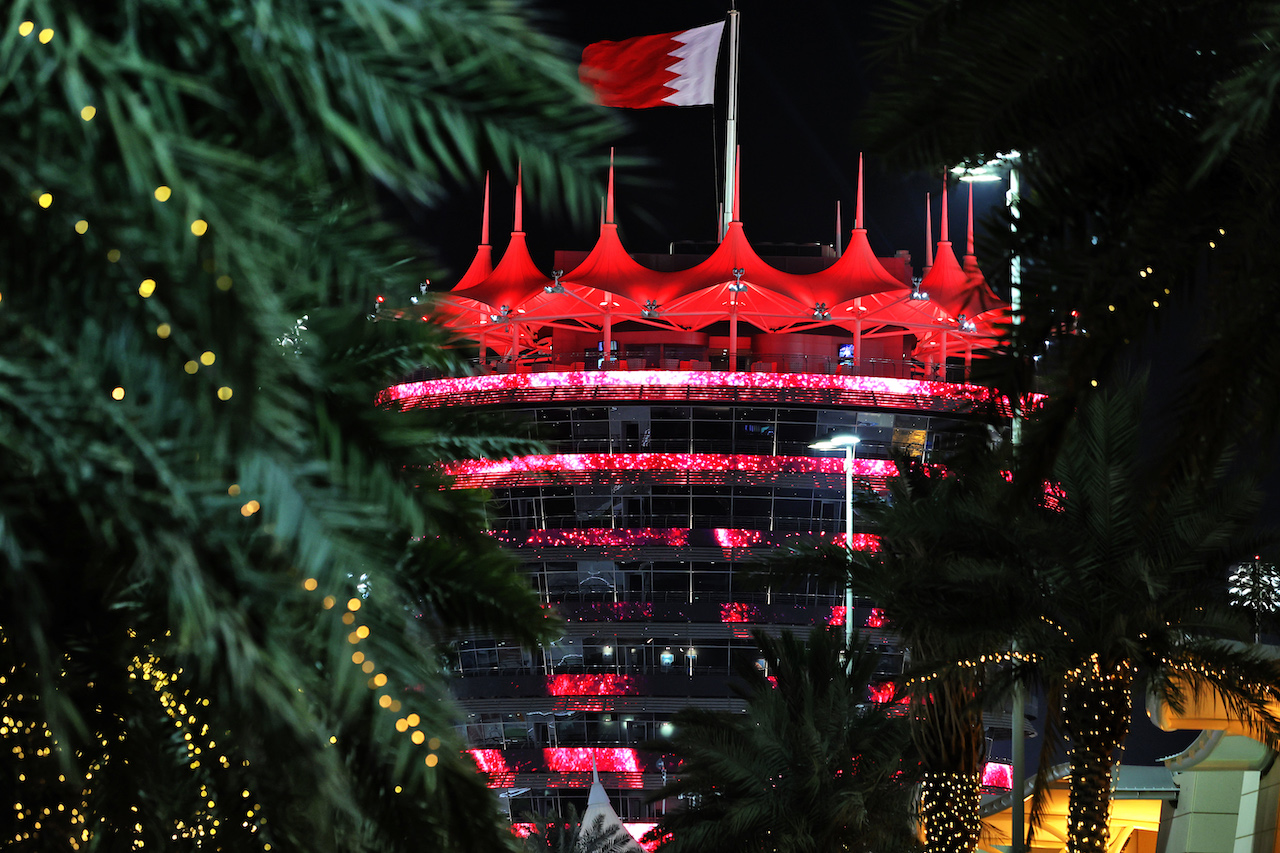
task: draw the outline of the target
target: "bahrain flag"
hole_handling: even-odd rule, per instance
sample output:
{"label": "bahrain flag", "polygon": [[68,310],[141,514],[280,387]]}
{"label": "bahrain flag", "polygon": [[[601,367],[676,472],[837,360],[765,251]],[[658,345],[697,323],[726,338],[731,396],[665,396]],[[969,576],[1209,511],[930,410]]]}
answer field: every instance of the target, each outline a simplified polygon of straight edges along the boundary
{"label": "bahrain flag", "polygon": [[600,104],[611,107],[644,108],[672,105],[677,106],[708,105],[714,102],[716,64],[724,26],[721,22],[684,31],[589,44],[584,50],[580,73],[581,80],[593,89]]}

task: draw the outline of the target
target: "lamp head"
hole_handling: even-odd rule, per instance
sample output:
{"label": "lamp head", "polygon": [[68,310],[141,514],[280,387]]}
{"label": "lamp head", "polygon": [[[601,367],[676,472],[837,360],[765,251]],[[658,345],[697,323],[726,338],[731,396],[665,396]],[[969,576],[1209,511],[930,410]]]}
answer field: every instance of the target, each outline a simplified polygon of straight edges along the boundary
{"label": "lamp head", "polygon": [[809,445],[809,449],[822,450],[834,450],[854,447],[861,441],[858,436],[850,434],[838,434],[829,436],[825,439],[813,443]]}

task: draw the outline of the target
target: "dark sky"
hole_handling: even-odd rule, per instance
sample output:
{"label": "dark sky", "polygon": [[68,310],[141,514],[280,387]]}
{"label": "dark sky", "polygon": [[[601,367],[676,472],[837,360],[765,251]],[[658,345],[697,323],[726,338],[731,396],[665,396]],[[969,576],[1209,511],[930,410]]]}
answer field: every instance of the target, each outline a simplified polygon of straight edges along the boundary
{"label": "dark sky", "polygon": [[[859,117],[871,82],[862,42],[873,34],[869,2],[816,0],[797,5],[747,0],[739,3],[741,30],[738,139],[742,150],[741,210],[747,233],[753,242],[833,243],[835,236],[835,204],[842,203],[845,238],[853,223],[858,153],[864,146]],[[724,110],[723,106],[622,110],[628,131],[614,142],[619,156],[644,160],[648,166],[618,172],[617,216],[624,245],[633,252],[665,252],[673,240],[713,240],[722,179]],[[575,57],[592,41],[682,30],[724,19],[728,6],[720,0],[694,0],[611,7],[603,3],[563,0],[541,4],[549,31],[563,39]],[[924,250],[924,193],[938,191],[942,176],[889,171],[874,151],[866,151],[866,223],[873,249],[882,256],[909,249],[918,266]],[[478,240],[480,189],[464,187],[444,212],[425,216],[420,224],[429,243],[439,247],[455,273],[440,284],[453,284]],[[554,248],[590,249],[596,225],[571,223],[561,214],[539,215],[547,200],[528,199],[526,228],[536,264],[549,271]],[[500,252],[511,224],[510,188],[495,183],[493,218],[494,245]],[[951,196],[952,240],[962,244],[964,203],[959,195]],[[1003,202],[1001,185],[978,185],[978,210]],[[939,210],[935,201],[935,240]]]}

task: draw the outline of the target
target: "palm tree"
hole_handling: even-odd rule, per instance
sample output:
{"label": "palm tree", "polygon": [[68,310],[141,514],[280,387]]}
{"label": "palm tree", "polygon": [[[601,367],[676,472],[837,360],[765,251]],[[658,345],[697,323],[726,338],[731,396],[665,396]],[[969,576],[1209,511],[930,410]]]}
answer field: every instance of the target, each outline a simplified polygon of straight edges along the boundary
{"label": "palm tree", "polygon": [[[1249,477],[1220,467],[1210,483],[1186,468],[1168,480],[1159,476],[1168,467],[1152,449],[1142,419],[1142,386],[1137,382],[1087,401],[1072,424],[1054,470],[1055,497],[1038,503],[1020,522],[1028,536],[1026,588],[1035,594],[1018,629],[1020,647],[1035,657],[1021,669],[1037,676],[1049,697],[1048,740],[1066,739],[1071,770],[1068,851],[1105,850],[1112,770],[1128,731],[1133,695],[1153,695],[1176,708],[1196,693],[1213,692],[1231,710],[1253,723],[1260,738],[1275,744],[1280,724],[1268,705],[1280,698],[1280,665],[1256,648],[1238,641],[1251,639],[1250,627],[1226,597],[1226,568],[1259,545],[1248,534],[1261,500]],[[1042,751],[1041,779],[1046,777],[1052,752]]]}
{"label": "palm tree", "polygon": [[856,593],[871,598],[884,612],[911,662],[902,676],[910,711],[911,735],[923,769],[920,806],[926,850],[964,853],[975,848],[982,827],[979,815],[981,774],[985,757],[985,734],[982,707],[989,691],[988,674],[993,665],[1006,658],[1012,636],[1011,626],[1000,615],[1018,612],[1022,539],[1016,526],[1005,523],[1013,491],[992,453],[977,449],[966,462],[955,458],[946,473],[904,457],[896,460],[899,470],[886,499],[872,496],[862,502],[862,517],[876,529],[881,544],[878,550],[851,554],[853,560],[827,560],[832,568],[843,562]]}
{"label": "palm tree", "polygon": [[524,170],[588,202],[579,159],[608,129],[582,102],[572,62],[511,4],[478,0],[370,4],[327,0],[70,3],[17,0],[0,13],[0,122],[0,184],[7,188],[0,239],[0,690],[3,789],[16,794],[0,815],[0,833],[18,850],[58,842],[77,848],[215,846],[231,850],[500,850],[514,845],[489,792],[460,751],[442,646],[463,627],[512,632],[531,643],[546,632],[541,609],[485,534],[479,499],[447,489],[429,471],[438,459],[518,450],[489,427],[421,413],[381,412],[371,404],[381,386],[425,364],[461,371],[429,324],[367,323],[375,295],[400,287],[418,250],[382,218],[378,198],[433,202],[448,179],[472,179],[485,162]]}
{"label": "palm tree", "polygon": [[652,747],[678,756],[677,778],[653,797],[684,796],[688,808],[665,815],[649,837],[663,840],[664,851],[786,851],[792,853],[827,851],[911,850],[916,844],[911,828],[911,786],[914,780],[904,720],[867,701],[868,682],[874,677],[879,655],[865,647],[854,647],[845,661],[840,639],[829,630],[814,629],[806,645],[785,632],[777,641],[759,631],[754,635],[769,674],[752,664],[741,668],[746,714],[687,708],[675,716],[673,737]]}
{"label": "palm tree", "polygon": [[[1271,743],[1280,729],[1268,705],[1279,696],[1280,670],[1273,659],[1237,641],[1249,638],[1248,627],[1226,597],[1226,568],[1260,544],[1249,532],[1260,502],[1250,478],[1221,468],[1208,481],[1197,469],[1170,466],[1141,420],[1144,381],[1091,398],[1069,424],[1049,491],[1018,482],[1028,475],[980,453],[952,461],[947,474],[933,474],[905,462],[888,502],[870,503],[864,511],[881,531],[881,551],[860,556],[852,571],[856,588],[875,597],[913,655],[916,735],[926,770],[962,770],[981,726],[974,710],[984,696],[991,702],[1018,681],[1030,681],[1051,697],[1039,776],[1041,793],[1059,743],[1066,742],[1071,766],[1068,851],[1105,850],[1112,770],[1127,732],[1135,690],[1178,707],[1196,692],[1212,691]],[[944,826],[963,826],[964,818],[945,816]],[[925,789],[926,837],[933,844]],[[989,664],[1010,658],[1014,665],[995,669]],[[1007,654],[1014,640],[1020,653]]]}
{"label": "palm tree", "polygon": [[[1270,343],[1278,296],[1268,279],[1277,263],[1277,206],[1259,200],[1277,183],[1275,90],[1280,3],[1222,4],[1189,0],[1155,4],[1083,2],[969,4],[906,0],[889,7],[881,90],[871,111],[878,137],[918,166],[973,162],[1013,148],[1023,152],[1023,189],[1016,232],[996,240],[1005,252],[1022,257],[1023,324],[1013,328],[1014,390],[1026,389],[1032,360],[1052,340],[1060,368],[1042,380],[1052,394],[1017,468],[1023,495],[1031,495],[1051,476],[1066,496],[1061,508],[1016,516],[1042,532],[1043,549],[1029,537],[1027,578],[1038,583],[1042,621],[1026,630],[1025,642],[1047,654],[1040,665],[1054,697],[1051,720],[1073,743],[1072,849],[1095,849],[1104,837],[1110,766],[1126,734],[1131,687],[1145,685],[1175,703],[1190,688],[1217,690],[1242,713],[1253,709],[1262,725],[1272,723],[1258,704],[1275,673],[1255,655],[1223,639],[1244,634],[1219,605],[1230,540],[1252,500],[1223,485],[1222,452],[1245,435],[1259,436],[1249,467],[1266,466],[1277,417],[1280,359]],[[1169,405],[1159,454],[1143,449],[1133,405],[1123,389],[1104,405],[1088,398],[1113,386],[1118,365],[1151,359]],[[1172,353],[1190,354],[1184,367]]]}

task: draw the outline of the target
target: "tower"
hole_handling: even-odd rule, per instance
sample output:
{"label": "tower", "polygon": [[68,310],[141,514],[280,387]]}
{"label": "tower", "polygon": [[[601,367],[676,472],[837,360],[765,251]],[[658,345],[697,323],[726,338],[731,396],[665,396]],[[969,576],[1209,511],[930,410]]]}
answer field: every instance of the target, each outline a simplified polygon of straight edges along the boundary
{"label": "tower", "polygon": [[[491,265],[486,227],[476,259],[459,285],[439,298],[437,314],[475,345],[474,375],[419,377],[385,390],[380,403],[393,407],[435,406],[503,412],[526,434],[545,443],[545,452],[512,460],[457,459],[445,465],[457,488],[488,488],[492,534],[516,553],[533,589],[566,621],[563,636],[544,647],[524,650],[499,638],[473,637],[459,644],[455,690],[476,765],[512,803],[512,813],[558,811],[567,800],[583,807],[594,763],[614,810],[628,823],[644,825],[677,803],[644,801],[675,769],[661,750],[641,747],[664,737],[671,715],[688,704],[733,710],[741,706],[729,687],[735,664],[757,660],[750,629],[807,631],[811,625],[852,623],[883,648],[886,677],[901,665],[893,637],[868,601],[847,612],[842,590],[813,580],[783,589],[761,583],[749,564],[770,550],[814,535],[845,541],[844,454],[815,452],[809,445],[834,433],[857,433],[856,480],[875,489],[893,474],[892,449],[941,463],[957,433],[1000,423],[1009,413],[988,389],[968,383],[972,360],[997,342],[997,323],[1006,310],[967,256],[963,268],[946,246],[924,289],[914,280],[908,257],[877,258],[868,241],[859,194],[855,226],[841,255],[825,247],[761,256],[736,217],[721,242],[704,254],[630,255],[621,244],[615,220],[611,174],[604,222],[590,252],[558,252],[549,276],[531,261],[518,217],[502,259]],[[874,532],[855,528],[853,547],[866,547]]]}

